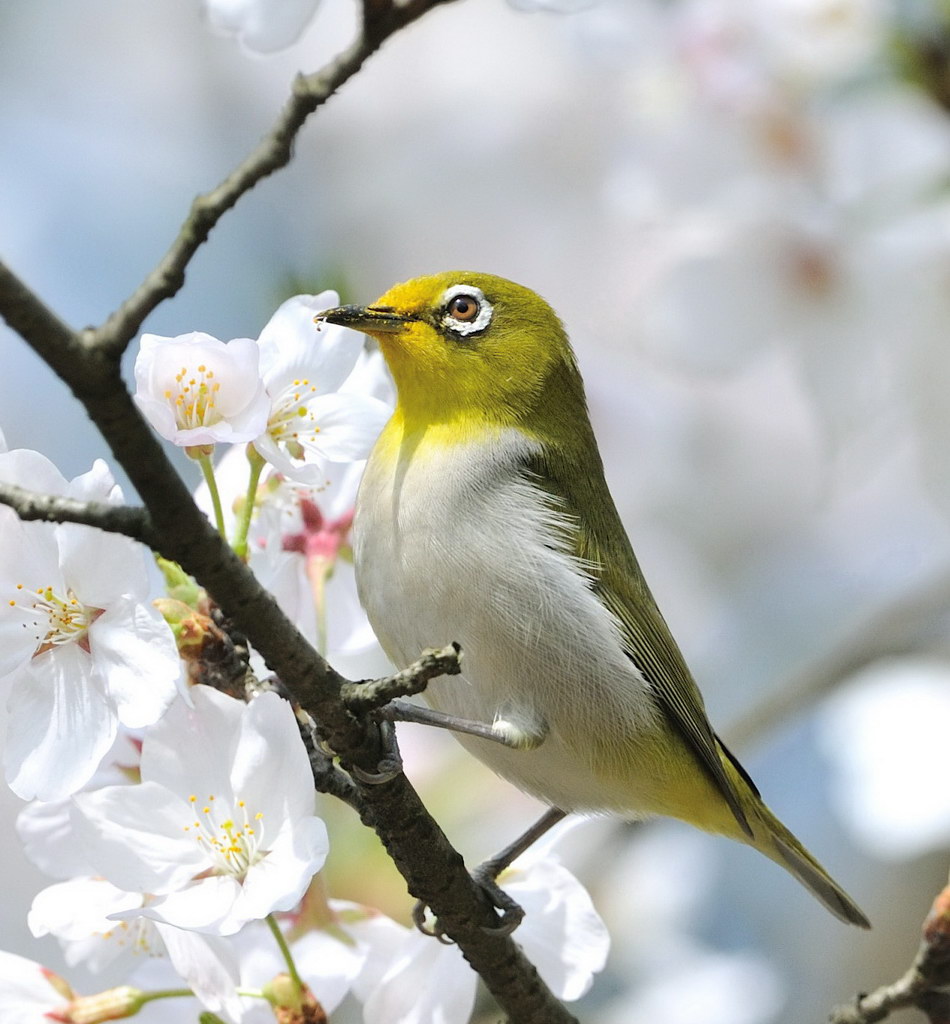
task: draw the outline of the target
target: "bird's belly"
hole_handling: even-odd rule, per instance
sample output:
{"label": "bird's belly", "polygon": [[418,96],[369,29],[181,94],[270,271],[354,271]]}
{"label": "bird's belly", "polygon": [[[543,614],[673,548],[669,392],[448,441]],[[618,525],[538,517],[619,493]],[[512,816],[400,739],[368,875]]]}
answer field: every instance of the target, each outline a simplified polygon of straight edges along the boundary
{"label": "bird's belly", "polygon": [[543,742],[533,750],[511,749],[493,742],[460,736],[461,741],[487,765],[523,789],[564,809],[613,809],[633,814],[656,809],[655,779],[658,742],[665,728],[644,680],[623,652],[614,620],[593,593],[582,566],[564,550],[548,497],[515,471],[501,472],[496,461],[487,475],[479,450],[459,446],[446,456],[415,451],[409,462],[371,460],[361,490],[353,533],[360,598],[387,654],[401,668],[417,658],[423,649],[457,641],[463,649],[463,676],[434,680],[425,694],[430,705],[464,718],[489,723],[502,717],[527,731],[547,731]]}

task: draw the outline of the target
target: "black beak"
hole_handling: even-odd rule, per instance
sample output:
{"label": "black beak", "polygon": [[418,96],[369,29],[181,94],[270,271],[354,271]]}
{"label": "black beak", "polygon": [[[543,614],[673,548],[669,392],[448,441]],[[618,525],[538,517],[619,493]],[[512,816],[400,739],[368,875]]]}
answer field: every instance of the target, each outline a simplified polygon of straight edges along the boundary
{"label": "black beak", "polygon": [[348,305],[326,310],[316,315],[313,320],[319,325],[324,322],[347,327],[370,334],[399,332],[411,318],[397,313],[390,307],[383,307]]}

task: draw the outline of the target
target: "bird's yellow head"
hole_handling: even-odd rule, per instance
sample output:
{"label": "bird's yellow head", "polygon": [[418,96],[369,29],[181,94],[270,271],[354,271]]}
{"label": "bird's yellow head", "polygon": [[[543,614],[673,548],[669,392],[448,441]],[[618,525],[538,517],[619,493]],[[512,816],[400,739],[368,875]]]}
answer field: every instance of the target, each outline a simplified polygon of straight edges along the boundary
{"label": "bird's yellow head", "polygon": [[571,391],[578,392],[580,384],[572,352],[563,327],[550,305],[531,290],[495,275],[469,272],[449,272],[397,284],[368,307],[346,306],[327,311],[316,318],[362,331],[376,338],[397,384],[401,415],[409,422],[424,425],[436,423],[516,425],[533,418],[549,387],[569,385]]}

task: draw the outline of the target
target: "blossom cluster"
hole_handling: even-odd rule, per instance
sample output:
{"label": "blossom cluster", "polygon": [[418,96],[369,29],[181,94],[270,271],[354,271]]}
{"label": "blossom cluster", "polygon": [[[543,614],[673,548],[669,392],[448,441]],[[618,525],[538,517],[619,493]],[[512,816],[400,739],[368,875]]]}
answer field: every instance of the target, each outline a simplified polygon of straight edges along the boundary
{"label": "blossom cluster", "polygon": [[[18,955],[0,952],[0,1019],[25,1024],[51,1020],[86,1024],[135,1015],[149,1004],[151,1020],[181,1020],[183,998],[233,1024],[294,1018],[306,1008],[329,1014],[348,996],[359,1003],[366,1024],[466,1023],[474,1005],[476,977],[455,947],[441,944],[369,906],[329,897],[322,871],[331,846],[297,719],[287,700],[264,688],[247,703],[205,685],[201,651],[213,624],[211,600],[179,567],[159,560],[167,592],[154,602],[145,549],[126,538],[81,525],[21,522],[10,508],[0,506],[0,679],[9,707],[3,759],[9,786],[29,803],[19,815],[18,830],[27,855],[55,881],[36,895],[27,921],[34,936],[54,935],[68,963],[124,981],[89,995],[78,994],[67,980]],[[393,404],[392,387],[379,354],[365,351],[360,335],[339,327],[315,326],[314,315],[339,301],[335,292],[287,299],[256,339],[221,341],[206,334],[142,338],[134,370],[136,403],[155,430],[199,462],[204,476],[195,499],[310,641],[339,665],[376,650],[376,641],[357,600],[348,546],[356,489],[365,459]],[[529,913],[517,937],[549,983],[566,1000],[581,996],[605,961],[608,937],[586,891],[546,847],[513,864],[503,884]],[[104,462],[69,482],[37,451],[0,450],[0,480],[47,494],[108,505],[123,498]],[[247,671],[261,679],[267,668],[252,650]]]}

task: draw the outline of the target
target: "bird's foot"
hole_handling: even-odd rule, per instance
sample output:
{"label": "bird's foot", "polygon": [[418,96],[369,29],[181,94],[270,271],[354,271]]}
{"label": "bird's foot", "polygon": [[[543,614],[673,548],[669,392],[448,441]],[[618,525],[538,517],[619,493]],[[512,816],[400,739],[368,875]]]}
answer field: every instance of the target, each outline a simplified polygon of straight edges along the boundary
{"label": "bird's foot", "polygon": [[513,933],[523,920],[525,912],[522,907],[499,886],[496,880],[497,872],[493,861],[489,860],[480,865],[471,873],[471,877],[481,888],[488,898],[495,910],[499,912],[498,924],[482,928],[486,933],[499,936],[507,936]]}
{"label": "bird's foot", "polygon": [[[471,874],[472,879],[480,888],[494,909],[499,912],[498,924],[482,926],[482,930],[487,934],[504,937],[513,933],[523,919],[524,911],[519,904],[499,887],[492,872],[492,862],[489,861],[475,869]],[[418,901],[412,911],[412,919],[418,930],[427,935],[434,937],[444,944],[452,944],[437,918],[430,924],[428,907],[423,901]]]}
{"label": "bird's foot", "polygon": [[385,721],[379,723],[379,736],[382,753],[375,772],[368,772],[355,765],[349,765],[349,771],[354,777],[361,782],[368,785],[382,785],[392,780],[402,773],[403,765],[396,738],[395,730],[391,722]]}

